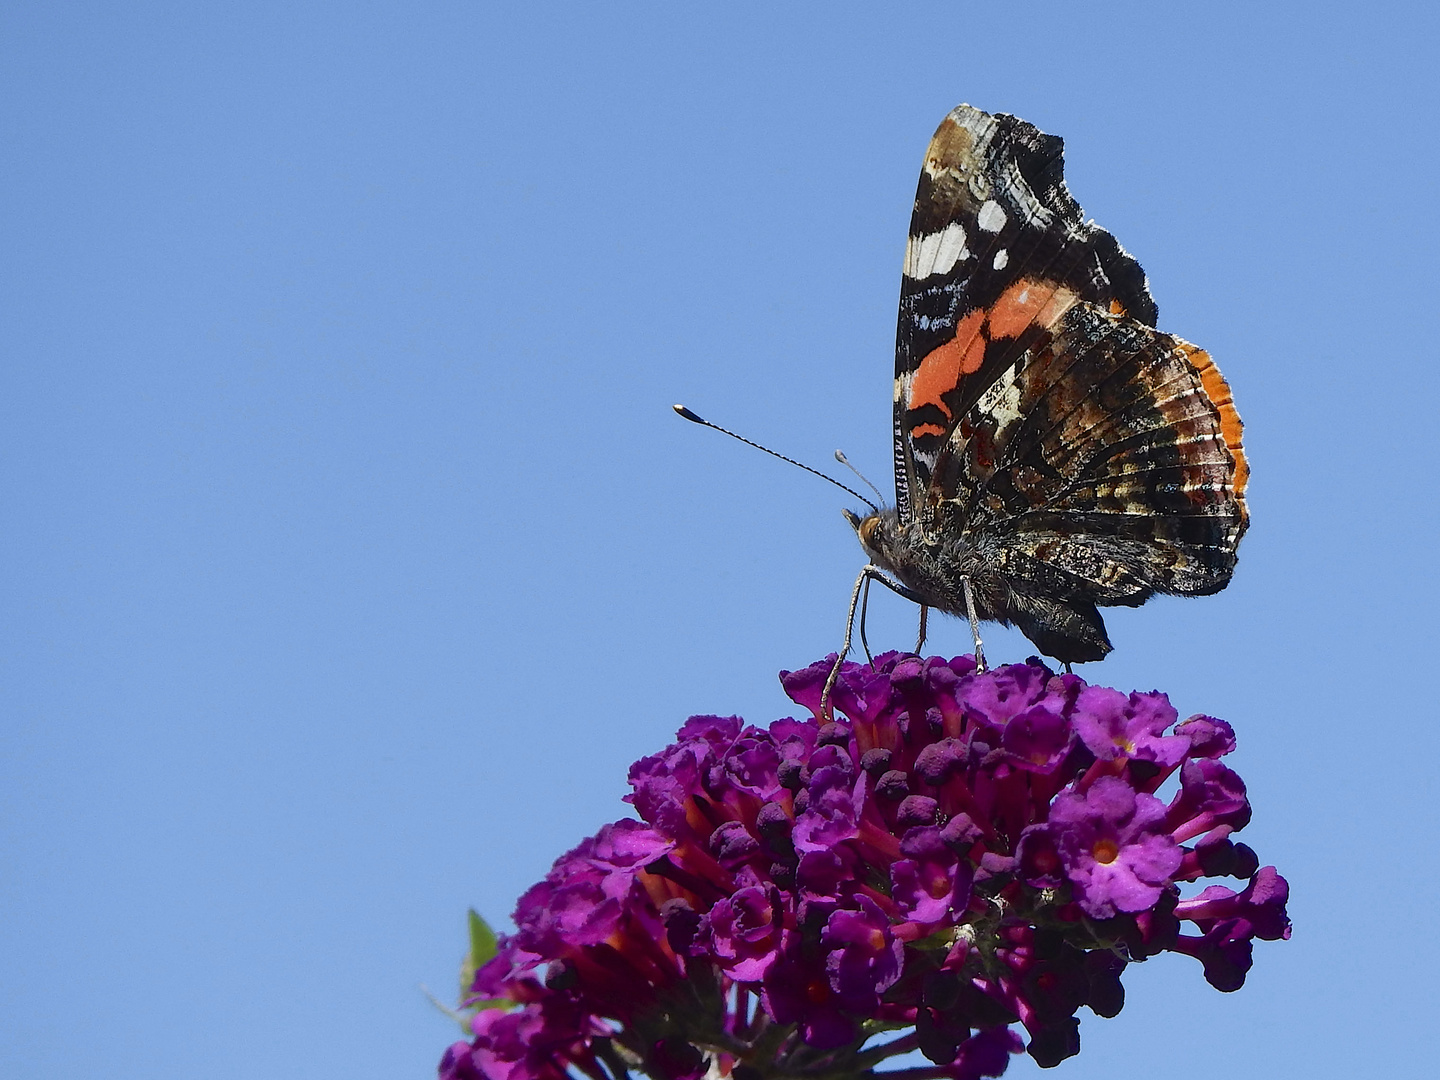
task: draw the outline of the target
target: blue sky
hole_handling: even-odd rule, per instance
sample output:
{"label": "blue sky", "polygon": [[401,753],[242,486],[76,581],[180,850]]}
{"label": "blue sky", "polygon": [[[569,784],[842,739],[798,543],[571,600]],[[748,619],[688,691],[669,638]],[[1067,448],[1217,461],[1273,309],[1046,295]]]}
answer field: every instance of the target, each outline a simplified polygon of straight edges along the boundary
{"label": "blue sky", "polygon": [[[1253,524],[1227,592],[1108,616],[1116,653],[1085,676],[1232,720],[1256,818],[1243,837],[1292,881],[1293,941],[1262,944],[1247,988],[1221,996],[1180,956],[1130,969],[1125,1012],[1082,1023],[1083,1051],[1055,1076],[1412,1077],[1434,1073],[1436,833],[1436,623],[1436,14],[1423,4],[998,5],[93,4],[10,4],[0,16],[0,486],[0,956],[0,1073],[8,1077],[427,1077],[453,1032],[418,987],[451,997],[469,904],[503,923],[517,895],[580,837],[622,813],[625,768],[694,713],[790,714],[774,676],[834,650],[860,554],[831,487],[673,417],[674,401],[822,467],[837,446],[887,489],[894,314],[909,210],[925,140],[954,103],[1013,112],[1065,138],[1072,193],[1148,270],[1163,327],[1209,348],[1230,380],[1247,427]],[[899,647],[913,635],[913,607],[879,596],[871,640]],[[931,623],[937,651],[969,651],[962,623]],[[996,630],[992,659],[1023,660],[1028,643]]]}

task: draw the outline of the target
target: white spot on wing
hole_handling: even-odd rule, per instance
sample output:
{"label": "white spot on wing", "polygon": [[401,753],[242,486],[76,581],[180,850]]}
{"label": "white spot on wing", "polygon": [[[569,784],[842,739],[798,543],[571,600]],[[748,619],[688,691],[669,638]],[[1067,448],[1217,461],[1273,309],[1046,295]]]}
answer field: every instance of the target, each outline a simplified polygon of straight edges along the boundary
{"label": "white spot on wing", "polygon": [[982,205],[977,215],[977,224],[980,229],[987,232],[998,233],[1004,226],[1007,220],[1005,212],[995,200],[987,200]]}
{"label": "white spot on wing", "polygon": [[894,401],[898,403],[903,402],[908,408],[909,400],[909,391],[913,376],[913,371],[896,377],[894,385]]}
{"label": "white spot on wing", "polygon": [[913,280],[920,280],[936,274],[948,273],[958,263],[972,254],[966,249],[966,235],[962,224],[953,222],[943,230],[920,237],[908,237],[904,274]]}
{"label": "white spot on wing", "polygon": [[1008,251],[1002,248],[995,254],[992,265],[994,270],[1003,270],[1008,263]]}

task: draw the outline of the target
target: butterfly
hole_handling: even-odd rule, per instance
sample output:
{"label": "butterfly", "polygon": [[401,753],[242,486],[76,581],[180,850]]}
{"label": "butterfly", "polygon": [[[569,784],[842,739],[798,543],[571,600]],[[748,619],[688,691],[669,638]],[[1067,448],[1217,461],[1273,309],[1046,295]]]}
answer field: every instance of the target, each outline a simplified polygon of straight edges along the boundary
{"label": "butterfly", "polygon": [[1015,117],[960,105],[946,116],[925,152],[907,243],[900,298],[894,385],[895,506],[848,516],[870,561],[852,593],[851,623],[862,583],[877,579],[921,605],[921,643],[928,608],[970,619],[979,654],[979,620],[1015,625],[1043,653],[1065,664],[1102,659],[1112,648],[1099,607],[1141,605],[1154,594],[1211,595],[1228,585],[1248,520],[1242,427],[1228,385],[1206,352],[1156,328],[1157,310],[1141,267],[1106,230],[1086,221],[1063,181],[1062,141]]}

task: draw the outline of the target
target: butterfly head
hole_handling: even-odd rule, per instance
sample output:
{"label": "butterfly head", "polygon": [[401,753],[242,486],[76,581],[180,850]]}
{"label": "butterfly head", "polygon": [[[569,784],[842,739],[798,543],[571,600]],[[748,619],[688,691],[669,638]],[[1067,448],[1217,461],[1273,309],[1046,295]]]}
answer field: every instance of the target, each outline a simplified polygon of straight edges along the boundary
{"label": "butterfly head", "polygon": [[844,511],[847,520],[855,531],[862,546],[873,564],[891,570],[895,564],[894,556],[899,532],[898,511],[892,507],[883,507],[863,517],[849,510]]}

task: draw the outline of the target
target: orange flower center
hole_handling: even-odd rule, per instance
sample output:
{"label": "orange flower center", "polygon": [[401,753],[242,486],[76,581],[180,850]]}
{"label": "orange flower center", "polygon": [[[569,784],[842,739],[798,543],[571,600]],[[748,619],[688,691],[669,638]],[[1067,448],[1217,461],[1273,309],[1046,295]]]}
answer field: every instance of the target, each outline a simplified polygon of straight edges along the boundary
{"label": "orange flower center", "polygon": [[1113,839],[1098,839],[1092,847],[1092,854],[1097,861],[1103,864],[1109,864],[1115,861],[1119,853],[1119,846]]}

